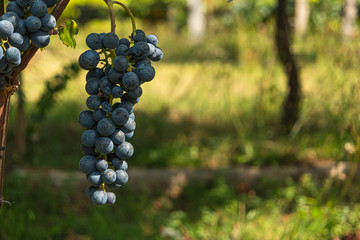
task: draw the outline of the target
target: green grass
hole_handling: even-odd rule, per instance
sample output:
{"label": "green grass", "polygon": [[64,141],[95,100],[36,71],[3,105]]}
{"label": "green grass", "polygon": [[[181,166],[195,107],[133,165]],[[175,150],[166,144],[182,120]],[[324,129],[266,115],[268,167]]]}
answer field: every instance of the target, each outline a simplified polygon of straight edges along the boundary
{"label": "green grass", "polygon": [[[237,185],[225,182],[221,177],[208,184],[188,184],[176,194],[169,195],[167,189],[133,190],[126,186],[117,193],[117,204],[112,206],[95,206],[85,197],[84,188],[68,179],[62,187],[42,177],[32,180],[13,175],[7,177],[5,183],[6,199],[15,202],[10,206],[5,204],[1,212],[0,225],[1,223],[0,236],[2,240],[33,239],[90,239],[116,239],[120,237],[126,239],[277,239],[329,239],[357,231],[360,226],[360,204],[343,204],[338,198],[337,193],[340,189],[341,183],[330,179],[321,184],[316,183],[309,175],[304,175],[299,185],[289,179],[284,182],[270,182],[265,179],[261,180],[254,188],[247,188],[245,184]],[[360,197],[360,187],[352,187],[351,199]]]}

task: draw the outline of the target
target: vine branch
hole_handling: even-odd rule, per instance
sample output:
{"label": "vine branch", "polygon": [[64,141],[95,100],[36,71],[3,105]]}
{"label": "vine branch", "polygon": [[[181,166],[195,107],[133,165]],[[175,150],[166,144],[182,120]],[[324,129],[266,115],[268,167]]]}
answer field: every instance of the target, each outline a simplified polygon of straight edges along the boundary
{"label": "vine branch", "polygon": [[[19,78],[20,74],[26,67],[32,58],[35,54],[37,52],[38,48],[31,44],[28,50],[23,54],[21,64],[15,68],[12,74],[9,78],[10,82],[10,87],[6,87],[0,91],[0,147],[4,147],[6,146],[6,140],[8,125],[10,106],[10,98],[12,94],[16,91],[20,83]],[[1,148],[0,153],[0,199],[3,199],[3,185],[4,171],[5,153],[5,149]],[[57,4],[51,13],[54,17],[58,20],[68,4],[70,0],[59,0]],[[4,0],[0,0],[0,15],[4,14]],[[0,209],[4,201],[2,200],[0,203]]]}
{"label": "vine branch", "polygon": [[133,38],[136,34],[136,24],[135,19],[130,9],[124,4],[118,1],[112,1],[112,3],[117,4],[124,8],[128,14],[130,18],[132,23],[133,33]]}
{"label": "vine branch", "polygon": [[111,0],[104,0],[104,1],[107,5],[109,10],[111,23],[111,32],[114,33],[115,33],[116,27],[115,16],[114,12],[113,3]]}

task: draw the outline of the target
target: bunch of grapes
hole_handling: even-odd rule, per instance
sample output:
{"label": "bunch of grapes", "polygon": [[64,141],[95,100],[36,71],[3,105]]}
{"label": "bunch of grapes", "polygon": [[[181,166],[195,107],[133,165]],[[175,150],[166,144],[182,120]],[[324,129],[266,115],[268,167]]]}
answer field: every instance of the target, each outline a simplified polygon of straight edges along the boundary
{"label": "bunch of grapes", "polygon": [[6,85],[6,78],[11,75],[14,67],[18,66],[21,62],[21,53],[26,51],[29,47],[30,43],[39,48],[44,48],[49,44],[50,40],[49,32],[56,27],[56,21],[55,17],[48,13],[48,8],[55,6],[57,0],[11,0],[6,7],[6,13],[0,17],[0,38],[1,42],[0,53],[0,89],[3,89]]}
{"label": "bunch of grapes", "polygon": [[130,38],[120,38],[114,33],[92,33],[86,37],[86,44],[90,49],[81,54],[79,58],[79,64],[83,69],[87,70],[85,90],[90,96],[86,99],[86,104],[89,109],[79,113],[79,123],[86,129],[81,137],[81,150],[85,156],[79,161],[79,168],[85,173],[90,184],[86,191],[87,195],[96,205],[113,204],[116,199],[115,193],[105,191],[105,186],[111,188],[117,188],[124,184],[128,181],[127,164],[126,160],[132,156],[134,152],[133,145],[127,141],[133,137],[136,125],[135,121],[134,106],[139,101],[143,91],[141,85],[154,79],[155,75],[155,70],[150,61],[160,61],[163,56],[162,50],[157,47],[158,39],[154,34],[146,36],[142,30],[136,30],[136,34],[132,34]]}

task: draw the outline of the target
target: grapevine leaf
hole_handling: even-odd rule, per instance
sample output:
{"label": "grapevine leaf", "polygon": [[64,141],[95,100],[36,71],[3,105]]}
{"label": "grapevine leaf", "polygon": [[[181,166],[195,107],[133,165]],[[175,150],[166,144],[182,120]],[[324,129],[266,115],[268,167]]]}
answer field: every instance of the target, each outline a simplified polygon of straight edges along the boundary
{"label": "grapevine leaf", "polygon": [[76,47],[76,44],[75,35],[79,34],[78,33],[78,28],[77,23],[73,20],[66,20],[65,22],[65,26],[59,26],[58,29],[60,39],[66,46],[74,48]]}

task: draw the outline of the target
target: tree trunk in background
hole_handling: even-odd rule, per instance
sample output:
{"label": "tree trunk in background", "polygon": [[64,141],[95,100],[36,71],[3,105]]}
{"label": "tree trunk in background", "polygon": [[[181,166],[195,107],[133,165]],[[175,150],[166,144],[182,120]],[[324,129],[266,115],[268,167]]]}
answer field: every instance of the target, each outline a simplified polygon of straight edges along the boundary
{"label": "tree trunk in background", "polygon": [[293,55],[290,49],[290,29],[288,20],[288,16],[286,10],[287,0],[278,0],[278,3],[276,19],[276,29],[275,38],[278,56],[280,61],[283,65],[288,79],[288,88],[289,92],[284,104],[283,121],[287,128],[291,128],[295,124],[299,117],[299,107],[301,95],[301,90],[298,69]]}
{"label": "tree trunk in background", "polygon": [[355,23],[357,16],[357,11],[358,13],[357,6],[357,0],[345,0],[344,13],[344,15],[342,21],[342,33],[343,37],[345,40],[351,38],[349,37],[353,36],[355,28]]}
{"label": "tree trunk in background", "polygon": [[296,0],[295,3],[295,34],[301,37],[305,34],[307,27],[310,14],[310,11],[309,4],[308,0]]}
{"label": "tree trunk in background", "polygon": [[193,42],[199,42],[203,38],[205,31],[205,16],[204,5],[203,0],[187,0],[188,12],[187,20],[189,39]]}

